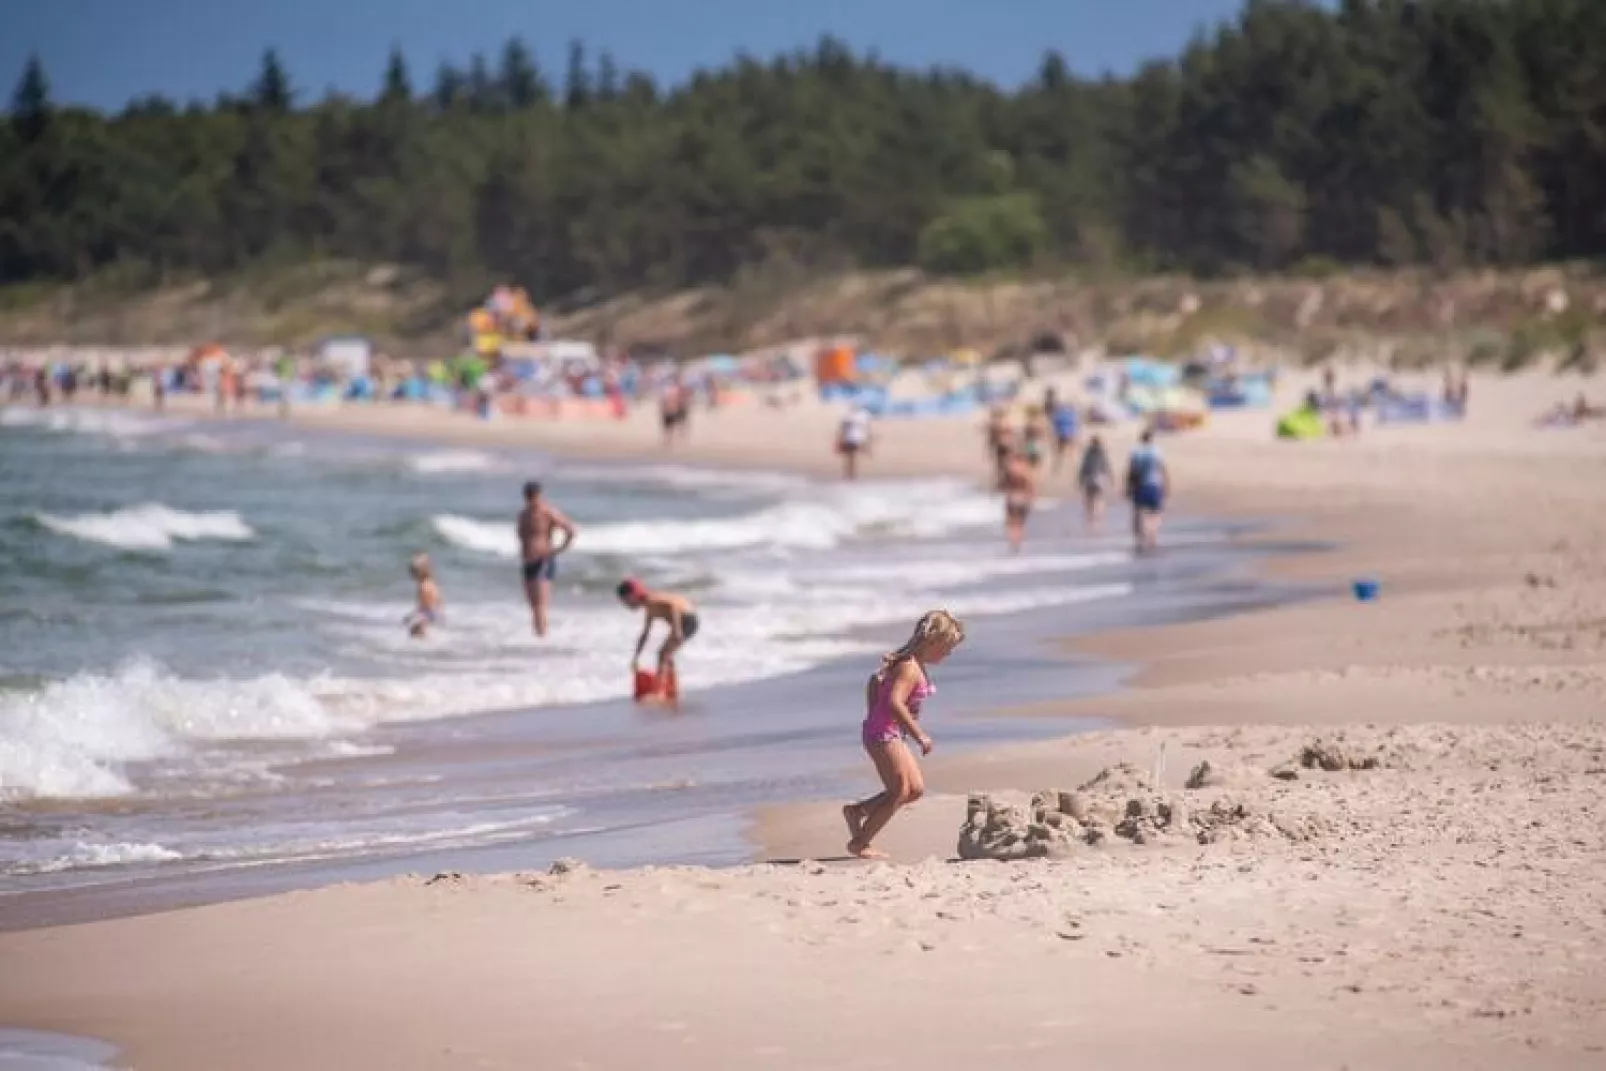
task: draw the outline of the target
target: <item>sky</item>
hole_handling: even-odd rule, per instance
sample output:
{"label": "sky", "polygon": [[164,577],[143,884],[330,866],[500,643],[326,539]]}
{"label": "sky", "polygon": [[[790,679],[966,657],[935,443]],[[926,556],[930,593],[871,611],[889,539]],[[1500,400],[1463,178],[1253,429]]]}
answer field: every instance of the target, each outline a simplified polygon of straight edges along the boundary
{"label": "sky", "polygon": [[584,40],[592,56],[608,49],[621,69],[645,69],[665,84],[679,83],[699,67],[720,67],[740,49],[761,58],[811,44],[826,32],[904,66],[958,65],[1009,87],[1033,75],[1045,50],[1057,47],[1082,74],[1128,73],[1146,59],[1175,54],[1198,28],[1235,16],[1243,0],[693,0],[267,0],[0,0],[0,92],[7,102],[30,52],[40,54],[55,101],[116,111],[133,98],[157,92],[181,103],[243,89],[256,75],[264,49],[277,48],[303,103],[332,89],[366,98],[376,93],[388,51],[397,44],[409,61],[415,90],[426,91],[442,60],[462,66],[479,50],[492,62],[509,36],[523,35],[550,80],[561,80],[570,39]]}

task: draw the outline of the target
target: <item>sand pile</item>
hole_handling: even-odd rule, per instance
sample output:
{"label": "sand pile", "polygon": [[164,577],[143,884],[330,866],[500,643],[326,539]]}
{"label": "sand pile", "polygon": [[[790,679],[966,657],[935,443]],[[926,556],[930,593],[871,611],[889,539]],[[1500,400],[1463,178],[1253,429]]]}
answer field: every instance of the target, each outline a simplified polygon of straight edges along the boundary
{"label": "sand pile", "polygon": [[970,794],[956,849],[960,858],[1006,860],[1068,857],[1078,848],[1124,842],[1136,845],[1207,845],[1225,841],[1267,839],[1306,843],[1334,833],[1335,826],[1316,806],[1300,808],[1267,789],[1279,783],[1299,780],[1301,770],[1332,772],[1367,771],[1385,768],[1388,759],[1378,746],[1334,737],[1312,738],[1289,760],[1267,769],[1240,762],[1203,760],[1192,769],[1181,792],[1163,792],[1149,775],[1126,761],[1105,767],[1077,789],[1038,791],[1024,807],[985,793]]}

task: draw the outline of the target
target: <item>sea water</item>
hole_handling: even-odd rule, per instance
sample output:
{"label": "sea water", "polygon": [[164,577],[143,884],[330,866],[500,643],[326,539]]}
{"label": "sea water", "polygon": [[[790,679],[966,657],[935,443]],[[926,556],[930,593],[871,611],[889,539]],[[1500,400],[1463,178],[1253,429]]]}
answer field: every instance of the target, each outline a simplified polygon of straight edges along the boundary
{"label": "sea water", "polygon": [[[942,672],[943,709],[957,718],[936,732],[956,745],[1045,732],[1041,723],[958,718],[960,713],[1110,686],[1110,667],[1072,666],[1044,646],[1048,636],[1266,600],[1219,526],[1193,525],[1165,560],[1133,561],[1122,534],[1083,535],[1067,511],[1039,516],[1026,553],[1009,555],[998,536],[999,504],[970,479],[825,483],[787,474],[568,462],[534,453],[453,448],[306,433],[268,421],[184,422],[114,409],[0,409],[0,895],[75,892],[93,915],[97,895],[160,879],[189,892],[271,874],[403,869],[409,860],[511,867],[567,850],[627,861],[740,858],[731,817],[744,806],[822,792],[855,762],[862,677],[925,609],[945,607],[969,622],[971,641]],[[640,624],[612,595],[627,574],[695,599],[703,629],[679,659],[687,709],[678,718],[630,704],[628,662]],[[573,551],[560,558],[548,638],[535,638],[521,589],[514,524],[529,477],[580,527]],[[445,624],[418,641],[401,626],[414,597],[406,562],[418,550],[431,554],[446,602]]]}

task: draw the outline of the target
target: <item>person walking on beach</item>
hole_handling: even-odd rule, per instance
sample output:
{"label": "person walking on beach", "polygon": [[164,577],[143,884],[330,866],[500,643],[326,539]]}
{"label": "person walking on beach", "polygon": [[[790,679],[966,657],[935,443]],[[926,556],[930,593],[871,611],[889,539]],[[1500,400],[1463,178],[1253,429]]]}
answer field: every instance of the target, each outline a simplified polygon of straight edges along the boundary
{"label": "person walking on beach", "polygon": [[1036,479],[1031,463],[1023,453],[1015,451],[1008,456],[997,488],[1004,494],[1005,510],[1005,533],[1012,552],[1018,553],[1022,547],[1026,524],[1037,495]]}
{"label": "person walking on beach", "polygon": [[428,555],[420,551],[410,560],[409,571],[416,584],[416,607],[404,619],[404,624],[413,638],[424,638],[429,627],[440,623],[443,601]]}
{"label": "person walking on beach", "polygon": [[1104,510],[1105,497],[1114,481],[1113,469],[1101,437],[1095,434],[1090,441],[1079,466],[1077,481],[1083,497],[1085,524],[1090,529],[1097,529],[1102,521]]}
{"label": "person walking on beach", "polygon": [[856,479],[859,454],[869,454],[871,442],[871,413],[862,406],[855,406],[843,419],[838,429],[837,449],[842,458],[844,479],[851,481]]}
{"label": "person walking on beach", "polygon": [[535,635],[544,638],[547,632],[547,609],[550,599],[551,583],[555,575],[557,556],[567,550],[575,538],[576,528],[564,514],[543,500],[541,483],[529,480],[524,486],[525,506],[517,520],[517,532],[520,546],[522,577],[526,596],[531,610]]}
{"label": "person walking on beach", "polygon": [[1022,452],[1026,461],[1034,471],[1039,468],[1044,457],[1046,441],[1050,432],[1047,420],[1043,412],[1035,407],[1028,407],[1023,423],[1021,433]]}
{"label": "person walking on beach", "polygon": [[1079,418],[1076,408],[1059,400],[1055,391],[1051,389],[1045,393],[1044,406],[1054,437],[1054,457],[1053,472],[1058,473],[1076,448],[1079,429]]}
{"label": "person walking on beach", "polygon": [[671,448],[677,435],[684,440],[689,431],[690,397],[681,374],[677,372],[664,387],[660,397],[660,414],[664,448]]}
{"label": "person walking on beach", "polygon": [[923,755],[930,755],[934,742],[918,722],[923,704],[935,691],[928,674],[928,667],[942,662],[963,642],[965,634],[961,622],[945,610],[933,610],[920,617],[909,640],[902,647],[884,656],[880,668],[868,679],[865,695],[866,715],[861,728],[861,742],[872,761],[884,790],[866,799],[844,806],[843,813],[850,835],[847,851],[858,858],[886,858],[872,847],[872,841],[900,809],[918,800],[924,792],[923,776],[908,741],[913,740]]}
{"label": "person walking on beach", "polygon": [[1132,451],[1128,465],[1125,490],[1133,508],[1133,531],[1136,549],[1140,554],[1156,550],[1163,509],[1170,489],[1169,472],[1158,450],[1153,444],[1153,430],[1147,428],[1141,436],[1139,445]]}
{"label": "person walking on beach", "polygon": [[987,451],[994,467],[995,480],[1002,480],[1004,471],[1009,455],[1013,448],[1013,429],[1009,426],[1007,409],[1001,405],[996,405],[991,409],[985,429]]}
{"label": "person walking on beach", "polygon": [[634,578],[627,578],[618,585],[617,596],[627,608],[644,610],[643,626],[631,662],[632,672],[637,669],[654,621],[661,621],[670,629],[658,652],[657,671],[660,687],[671,697],[678,697],[678,688],[675,682],[674,656],[683,645],[697,634],[700,623],[695,607],[685,596],[670,592],[654,592]]}

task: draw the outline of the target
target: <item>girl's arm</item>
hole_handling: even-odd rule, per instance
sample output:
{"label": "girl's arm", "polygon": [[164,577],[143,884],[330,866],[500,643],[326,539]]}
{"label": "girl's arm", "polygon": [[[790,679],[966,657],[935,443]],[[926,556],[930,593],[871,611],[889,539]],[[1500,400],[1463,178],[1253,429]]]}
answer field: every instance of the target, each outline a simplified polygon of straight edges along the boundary
{"label": "girl's arm", "polygon": [[907,700],[916,683],[920,670],[911,658],[903,662],[893,671],[894,676],[887,695],[888,708],[905,732],[921,744],[923,749],[929,750],[931,741],[907,706]]}
{"label": "girl's arm", "polygon": [[632,666],[636,665],[639,661],[641,654],[647,643],[653,619],[648,615],[644,621],[643,628],[639,637],[632,660]]}

